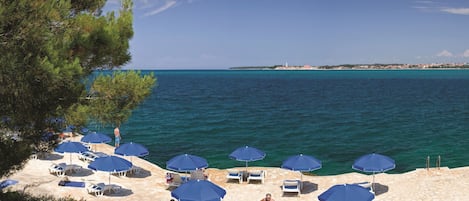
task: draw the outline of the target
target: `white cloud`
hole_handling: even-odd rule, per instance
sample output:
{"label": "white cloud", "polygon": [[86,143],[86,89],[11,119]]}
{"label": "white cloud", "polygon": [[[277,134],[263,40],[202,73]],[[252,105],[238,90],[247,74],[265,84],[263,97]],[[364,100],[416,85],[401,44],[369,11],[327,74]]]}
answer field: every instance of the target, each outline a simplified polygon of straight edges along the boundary
{"label": "white cloud", "polygon": [[469,57],[469,49],[465,50],[462,56],[465,57]]}
{"label": "white cloud", "polygon": [[[186,4],[190,4],[196,2],[196,0],[133,0],[134,10],[135,17],[136,16],[146,16],[144,17],[156,15],[163,12],[181,5]],[[115,11],[120,9],[122,0],[107,0],[106,5],[104,9],[106,11]]]}
{"label": "white cloud", "polygon": [[151,11],[145,13],[144,15],[146,16],[150,16],[155,15],[164,11],[171,8],[176,6],[178,2],[177,0],[166,0],[163,5],[158,6]]}
{"label": "white cloud", "polygon": [[[135,10],[141,13],[145,16],[151,16],[156,15],[163,12],[176,7],[183,4],[189,4],[194,2],[197,0],[134,0]],[[112,1],[118,1],[116,0],[109,0]]]}
{"label": "white cloud", "polygon": [[442,57],[451,57],[454,55],[452,53],[447,50],[444,50],[442,51],[435,56]]}
{"label": "white cloud", "polygon": [[469,8],[442,8],[441,11],[452,14],[465,15],[469,15]]}

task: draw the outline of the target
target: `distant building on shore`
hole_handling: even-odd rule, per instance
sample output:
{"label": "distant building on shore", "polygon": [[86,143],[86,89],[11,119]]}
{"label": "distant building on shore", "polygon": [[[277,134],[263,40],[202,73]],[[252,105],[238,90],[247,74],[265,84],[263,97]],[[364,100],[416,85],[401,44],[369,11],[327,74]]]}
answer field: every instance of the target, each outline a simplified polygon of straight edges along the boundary
{"label": "distant building on shore", "polygon": [[302,66],[288,66],[288,62],[287,64],[286,62],[284,66],[277,66],[276,65],[275,70],[311,70],[318,69],[318,67],[314,67],[312,66],[307,64]]}

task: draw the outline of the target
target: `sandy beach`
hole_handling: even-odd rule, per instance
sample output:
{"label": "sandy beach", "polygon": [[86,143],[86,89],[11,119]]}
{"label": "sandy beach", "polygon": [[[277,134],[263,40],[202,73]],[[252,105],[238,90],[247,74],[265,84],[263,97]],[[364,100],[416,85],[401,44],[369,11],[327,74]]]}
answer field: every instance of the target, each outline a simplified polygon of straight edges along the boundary
{"label": "sandy beach", "polygon": [[[139,173],[125,177],[111,176],[111,183],[117,185],[122,188],[119,192],[96,197],[92,194],[88,194],[85,188],[57,186],[63,177],[50,174],[48,170],[51,164],[64,162],[69,163],[70,154],[60,155],[52,153],[45,158],[29,160],[23,169],[7,178],[17,180],[18,184],[8,187],[7,189],[23,191],[38,195],[49,194],[58,197],[72,197],[76,199],[95,200],[114,200],[169,201],[171,197],[170,192],[175,188],[169,188],[164,177],[168,171],[149,162],[136,157],[132,158],[134,164],[142,169]],[[377,201],[401,201],[405,200],[414,201],[425,201],[448,200],[457,201],[469,200],[469,195],[465,190],[469,183],[469,167],[460,167],[462,168],[418,169],[410,172],[399,174],[390,174],[382,173],[376,175],[376,183],[375,188]],[[271,193],[273,198],[278,201],[285,200],[318,200],[317,196],[332,186],[338,184],[363,182],[372,180],[372,176],[354,172],[340,175],[322,176],[315,176],[303,175],[303,189],[300,197],[293,194],[283,194],[281,188],[284,179],[300,179],[300,173],[274,167],[249,167],[249,170],[262,170],[266,171],[265,183],[239,183],[235,181],[226,181],[227,170],[210,168],[206,170],[211,181],[225,189],[227,193],[223,200],[230,201],[261,200],[266,193]],[[72,163],[84,168],[79,171],[67,176],[70,181],[78,181],[86,184],[103,182],[108,183],[108,173],[100,172],[94,172],[87,168],[88,163],[79,160],[76,154],[72,154]],[[115,147],[105,144],[95,146],[97,150],[105,153],[112,154]],[[236,167],[242,170],[245,167]]]}

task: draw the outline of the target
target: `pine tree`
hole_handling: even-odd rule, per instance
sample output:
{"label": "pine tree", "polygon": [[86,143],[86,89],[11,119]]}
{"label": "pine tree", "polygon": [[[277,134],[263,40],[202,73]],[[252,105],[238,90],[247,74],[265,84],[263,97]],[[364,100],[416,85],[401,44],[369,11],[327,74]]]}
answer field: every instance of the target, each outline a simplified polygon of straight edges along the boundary
{"label": "pine tree", "polygon": [[[130,59],[129,48],[129,40],[133,37],[132,22],[132,0],[122,0],[122,7],[118,13],[110,12],[103,15],[102,10],[106,0],[73,0],[69,1],[61,0],[0,0],[0,115],[3,119],[0,131],[0,176],[8,175],[12,170],[19,169],[31,151],[30,145],[38,144],[42,133],[47,126],[46,118],[62,116],[67,109],[78,102],[85,92],[84,79],[97,69],[112,69],[127,63]],[[19,142],[12,142],[8,134],[13,130],[19,131],[23,140]]]}

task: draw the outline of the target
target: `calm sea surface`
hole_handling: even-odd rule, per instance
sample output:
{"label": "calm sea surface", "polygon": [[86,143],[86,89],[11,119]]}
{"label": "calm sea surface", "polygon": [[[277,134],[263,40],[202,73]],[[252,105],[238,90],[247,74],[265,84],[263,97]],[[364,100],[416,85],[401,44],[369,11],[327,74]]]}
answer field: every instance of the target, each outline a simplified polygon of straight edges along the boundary
{"label": "calm sea surface", "polygon": [[[151,96],[133,113],[131,118],[121,129],[123,143],[132,141],[144,144],[151,151],[146,159],[162,167],[170,158],[179,154],[187,153],[202,156],[208,160],[210,167],[225,168],[244,165],[244,163],[229,159],[228,155],[238,147],[248,145],[264,150],[267,154],[265,160],[248,163],[252,166],[271,166],[278,167],[288,156],[301,153],[312,155],[321,160],[324,168],[313,173],[321,175],[334,174],[354,171],[350,168],[357,157],[373,152],[387,155],[395,159],[397,167],[391,173],[404,172],[425,166],[426,157],[430,156],[433,167],[438,156],[442,158],[442,166],[456,167],[469,165],[469,70],[433,70],[325,71],[243,71],[215,70],[213,71],[143,71],[154,73],[159,81]],[[103,129],[110,134],[110,129]]]}

